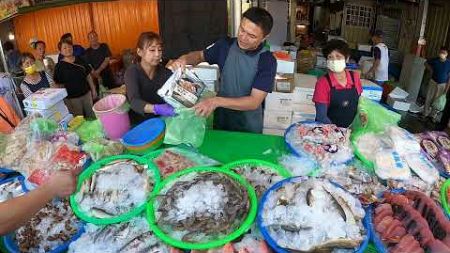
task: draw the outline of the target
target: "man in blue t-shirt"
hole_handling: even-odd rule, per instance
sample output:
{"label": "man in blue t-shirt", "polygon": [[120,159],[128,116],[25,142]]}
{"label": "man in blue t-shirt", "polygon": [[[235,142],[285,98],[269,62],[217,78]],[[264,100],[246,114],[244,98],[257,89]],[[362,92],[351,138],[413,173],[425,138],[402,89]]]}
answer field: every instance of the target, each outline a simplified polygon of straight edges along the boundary
{"label": "man in blue t-shirt", "polygon": [[261,8],[253,7],[244,12],[239,28],[237,38],[222,38],[202,51],[194,51],[182,56],[175,61],[169,62],[168,67],[174,69],[190,64],[195,65],[204,61],[210,64],[219,64],[221,75],[218,96],[213,98],[206,99],[194,106],[197,114],[206,117],[215,111],[214,118],[214,128],[222,130],[246,132],[261,133],[263,126],[263,115],[262,104],[267,94],[272,91],[276,72],[276,61],[271,52],[264,47],[264,43],[273,26],[273,19],[269,12]]}
{"label": "man in blue t-shirt", "polygon": [[441,47],[439,52],[439,56],[435,58],[428,60],[425,64],[426,68],[432,73],[432,77],[429,83],[428,91],[426,97],[424,108],[423,117],[429,117],[432,110],[432,105],[438,98],[447,93],[450,86],[449,78],[450,70],[450,62],[447,58],[448,54],[448,49],[445,47]]}
{"label": "man in blue t-shirt", "polygon": [[[84,55],[85,51],[85,50],[82,46],[77,44],[73,44],[73,37],[71,33],[67,33],[63,35],[62,35],[60,39],[60,41],[68,41],[72,43],[73,45],[73,55],[76,57],[81,57]],[[62,60],[63,57],[60,53],[58,56],[58,62]]]}

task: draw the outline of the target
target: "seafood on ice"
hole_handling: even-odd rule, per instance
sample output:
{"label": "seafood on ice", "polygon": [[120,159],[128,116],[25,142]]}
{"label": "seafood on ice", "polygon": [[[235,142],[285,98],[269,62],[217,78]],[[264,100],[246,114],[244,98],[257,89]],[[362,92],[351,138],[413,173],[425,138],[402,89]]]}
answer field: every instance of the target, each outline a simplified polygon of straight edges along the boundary
{"label": "seafood on ice", "polygon": [[264,204],[262,216],[262,226],[266,227],[269,234],[280,247],[290,251],[298,251],[305,252],[325,250],[332,250],[337,248],[350,249],[354,249],[358,247],[366,236],[362,221],[365,215],[365,212],[360,202],[348,192],[325,179],[317,179],[301,180],[301,178],[296,178],[270,193],[267,200]]}
{"label": "seafood on ice", "polygon": [[233,168],[231,170],[245,178],[254,188],[257,194],[258,198],[261,198],[265,191],[271,186],[277,182],[285,178],[278,174],[276,170],[263,166],[259,166],[247,165],[243,164]]}
{"label": "seafood on ice", "polygon": [[75,201],[79,204],[81,211],[89,214],[97,218],[108,218],[120,215],[128,212],[145,202],[153,189],[154,184],[153,175],[150,175],[146,165],[142,165],[132,160],[116,160],[95,171],[90,178],[85,180],[82,184],[79,191],[75,194]]}
{"label": "seafood on ice", "polygon": [[323,165],[339,165],[347,162],[353,158],[353,152],[350,146],[349,136],[351,131],[345,128],[340,128],[331,124],[320,124],[316,123],[306,124],[297,123],[290,128],[286,135],[286,141],[297,153],[310,155],[319,161]]}
{"label": "seafood on ice", "polygon": [[450,252],[450,222],[441,209],[433,200],[421,192],[415,191],[406,191],[401,194],[396,194],[389,192],[384,193],[384,201],[380,202],[373,211],[373,222],[374,230],[384,243],[391,253],[401,253],[405,252],[418,253],[426,252],[437,253]]}
{"label": "seafood on ice", "polygon": [[340,170],[327,170],[323,176],[325,178],[340,185],[345,189],[352,194],[357,195],[362,204],[369,204],[374,202],[378,199],[377,195],[382,192],[386,191],[386,187],[379,181],[377,176],[368,172],[358,164],[352,164]]}
{"label": "seafood on ice", "polygon": [[155,237],[154,233],[150,231],[147,221],[141,217],[136,217],[128,222],[103,226],[98,226],[91,224],[86,224],[85,231],[75,242],[71,243],[68,252],[73,253],[99,252],[106,253],[148,252],[151,253],[171,253],[170,248]]}
{"label": "seafood on ice", "polygon": [[56,201],[49,203],[43,208],[25,225],[21,227],[16,231],[15,236],[20,252],[47,252],[52,250],[69,240],[77,233],[80,225],[79,221],[73,213],[67,200],[62,200],[60,201]]}
{"label": "seafood on ice", "polygon": [[155,205],[155,212],[156,221],[159,227],[173,238],[187,242],[203,242],[221,238],[229,234],[238,228],[246,217],[249,211],[250,204],[247,189],[226,174],[213,172],[195,172],[180,177],[175,182],[168,185],[161,191],[157,198]]}
{"label": "seafood on ice", "polygon": [[184,149],[178,148],[168,148],[163,151],[160,155],[153,159],[153,161],[160,171],[160,174],[164,177],[181,170],[192,167],[197,166],[212,166],[219,165],[218,162],[210,158],[195,152]]}
{"label": "seafood on ice", "polygon": [[1,184],[0,185],[0,203],[8,200],[14,198],[24,195],[25,193],[22,183],[19,178],[20,177],[15,177],[15,178],[5,183]]}

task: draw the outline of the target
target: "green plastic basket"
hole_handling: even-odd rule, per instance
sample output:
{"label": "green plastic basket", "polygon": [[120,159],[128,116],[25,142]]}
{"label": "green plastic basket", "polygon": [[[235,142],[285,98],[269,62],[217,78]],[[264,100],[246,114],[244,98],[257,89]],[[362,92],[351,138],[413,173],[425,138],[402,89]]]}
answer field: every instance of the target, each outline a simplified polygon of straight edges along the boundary
{"label": "green plastic basket", "polygon": [[[244,178],[237,174],[228,170],[222,168],[206,167],[195,167],[183,170],[170,175],[157,186],[147,206],[147,218],[151,229],[159,239],[171,246],[184,249],[203,250],[219,247],[229,242],[234,240],[246,232],[250,229],[256,217],[257,211],[257,198],[256,193],[252,186]],[[192,243],[186,242],[173,238],[164,232],[157,224],[155,214],[155,206],[157,197],[164,187],[176,181],[182,176],[192,173],[200,173],[202,172],[212,172],[225,174],[233,179],[245,187],[249,196],[250,206],[249,212],[240,227],[230,234],[218,240],[215,240],[202,243]]]}
{"label": "green plastic basket", "polygon": [[440,190],[440,198],[441,204],[447,216],[450,217],[450,207],[448,201],[447,191],[449,186],[450,186],[450,179],[447,179],[442,186]]}
{"label": "green plastic basket", "polygon": [[245,160],[240,160],[223,165],[222,168],[227,170],[231,170],[234,168],[242,166],[259,166],[267,168],[275,172],[279,175],[285,178],[293,177],[290,171],[279,165],[261,160],[255,159],[243,159]]}
{"label": "green plastic basket", "polygon": [[[77,194],[81,187],[84,181],[91,177],[97,170],[110,163],[119,160],[128,159],[136,161],[140,164],[148,166],[147,170],[153,172],[154,187],[152,191],[153,193],[157,187],[160,183],[160,176],[159,171],[156,166],[151,163],[147,162],[144,158],[132,155],[119,155],[115,156],[112,156],[98,161],[90,166],[84,171],[80,175],[78,180],[76,192],[70,196],[70,203],[73,210],[76,215],[81,219],[87,222],[92,223],[98,225],[104,225],[118,223],[128,221],[143,212],[146,206],[146,202],[143,203],[130,211],[114,217],[106,218],[99,218],[91,216],[85,212],[81,210],[78,203],[75,199],[75,195]],[[151,195],[150,193],[148,199],[150,199]]]}

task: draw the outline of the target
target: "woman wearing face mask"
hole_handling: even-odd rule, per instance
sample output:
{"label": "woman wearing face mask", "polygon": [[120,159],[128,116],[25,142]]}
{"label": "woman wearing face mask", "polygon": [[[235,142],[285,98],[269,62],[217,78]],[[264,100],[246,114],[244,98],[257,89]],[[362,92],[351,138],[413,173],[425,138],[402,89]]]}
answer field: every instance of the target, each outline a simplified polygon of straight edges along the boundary
{"label": "woman wearing face mask", "polygon": [[127,96],[131,106],[130,116],[132,124],[137,124],[147,119],[157,116],[171,116],[175,115],[173,107],[165,103],[163,99],[156,92],[160,89],[172,74],[170,70],[161,65],[162,50],[162,42],[160,38],[156,33],[150,32],[144,32],[139,37],[137,45],[136,58],[133,64],[129,66],[125,73],[125,80]]}
{"label": "woman wearing face mask", "polygon": [[330,40],[323,49],[323,54],[327,59],[327,63],[328,73],[317,81],[313,98],[316,108],[316,121],[327,124],[334,124],[340,127],[348,127],[352,122],[356,115],[358,102],[362,89],[360,78],[358,74],[354,72],[346,70],[346,60],[349,58],[350,52],[348,45],[344,41],[338,40]]}
{"label": "woman wearing face mask", "polygon": [[29,96],[33,93],[42,88],[48,88],[54,85],[53,79],[51,77],[47,72],[43,71],[38,71],[36,65],[34,56],[30,53],[22,53],[20,60],[20,65],[25,74],[25,77],[20,86],[21,89],[25,97]]}

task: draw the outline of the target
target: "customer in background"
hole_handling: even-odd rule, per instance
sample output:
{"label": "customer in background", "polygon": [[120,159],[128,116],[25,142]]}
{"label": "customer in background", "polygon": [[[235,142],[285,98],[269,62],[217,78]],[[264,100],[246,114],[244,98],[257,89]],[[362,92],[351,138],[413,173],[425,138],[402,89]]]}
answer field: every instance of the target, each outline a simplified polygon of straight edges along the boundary
{"label": "customer in background", "polygon": [[373,76],[373,78],[377,84],[381,85],[385,82],[389,80],[388,78],[389,56],[388,48],[383,42],[384,33],[380,30],[376,30],[372,37],[372,41],[374,45],[373,48],[373,56],[374,60],[372,68],[368,71],[368,76]]}
{"label": "customer in background", "polygon": [[79,57],[73,56],[73,47],[71,41],[59,41],[58,48],[63,56],[62,60],[58,62],[55,68],[54,81],[59,85],[66,89],[68,94],[67,98],[65,99],[65,103],[71,113],[75,116],[80,115],[89,118],[95,118],[95,115],[92,109],[93,101],[97,96],[97,94],[94,83],[90,75],[92,69]]}
{"label": "customer in background", "polygon": [[144,32],[139,37],[136,48],[136,57],[133,64],[129,66],[125,73],[125,81],[127,96],[131,106],[130,117],[132,123],[137,124],[147,119],[157,116],[171,116],[175,115],[174,108],[165,103],[163,99],[157,94],[158,88],[159,90],[173,73],[161,64],[162,54],[162,41],[158,34],[151,32]]}
{"label": "customer in background", "polygon": [[2,96],[0,96],[0,133],[4,134],[8,134],[12,132],[16,126],[20,123],[20,118],[19,118],[14,110]]}
{"label": "customer in background", "polygon": [[101,84],[107,88],[110,89],[117,87],[114,81],[113,75],[109,66],[111,55],[110,49],[106,43],[99,43],[98,35],[95,31],[91,31],[88,35],[90,46],[85,52],[84,58],[88,64],[90,64],[94,69],[92,73],[91,73],[98,88],[101,79]]}
{"label": "customer in background", "polygon": [[8,69],[9,72],[13,74],[19,74],[21,73],[20,62],[19,64],[20,58],[20,52],[14,48],[14,44],[10,41],[8,41],[3,44],[3,49],[5,53],[6,61]]}
{"label": "customer in background", "polygon": [[76,188],[77,176],[78,172],[75,172],[66,170],[64,171],[58,171],[52,174],[46,183],[34,190],[33,190],[22,196],[17,197],[4,202],[0,203],[0,235],[4,235],[8,233],[12,232],[25,224],[41,209],[49,202],[56,198],[56,197],[63,198],[68,196],[74,192]]}
{"label": "customer in background", "polygon": [[35,41],[37,42],[33,42],[31,46],[34,50],[35,63],[36,69],[39,72],[44,71],[53,76],[54,72],[55,64],[52,58],[46,56],[46,45],[44,41]]}
{"label": "customer in background", "polygon": [[350,56],[350,50],[348,44],[341,40],[330,40],[323,49],[323,54],[327,61],[328,73],[317,81],[313,97],[316,108],[316,121],[327,124],[334,124],[340,127],[349,127],[356,115],[357,111],[358,101],[362,91],[360,76],[355,72],[346,70],[346,63]]}
{"label": "customer in background", "polygon": [[29,96],[40,89],[44,88],[48,88],[54,85],[53,79],[51,77],[47,72],[40,70],[39,72],[34,56],[30,53],[27,52],[22,54],[20,61],[21,68],[22,68],[25,74],[24,80],[22,82],[20,86],[21,90],[25,97]]}
{"label": "customer in background", "polygon": [[450,62],[447,58],[448,54],[448,49],[445,47],[441,47],[439,51],[438,57],[433,58],[429,60],[425,64],[425,66],[430,73],[432,74],[432,78],[430,80],[427,93],[425,102],[423,115],[425,118],[430,116],[432,110],[432,106],[434,102],[448,91],[450,86],[450,77],[449,79],[450,71]]}
{"label": "customer in background", "polygon": [[[71,33],[67,33],[63,35],[62,35],[60,39],[60,41],[66,41],[73,45],[73,55],[76,57],[81,57],[84,55],[85,51],[85,50],[81,45],[75,44],[74,45],[73,38],[73,37]],[[61,61],[64,56],[61,54],[59,54],[58,58],[58,62]]]}

